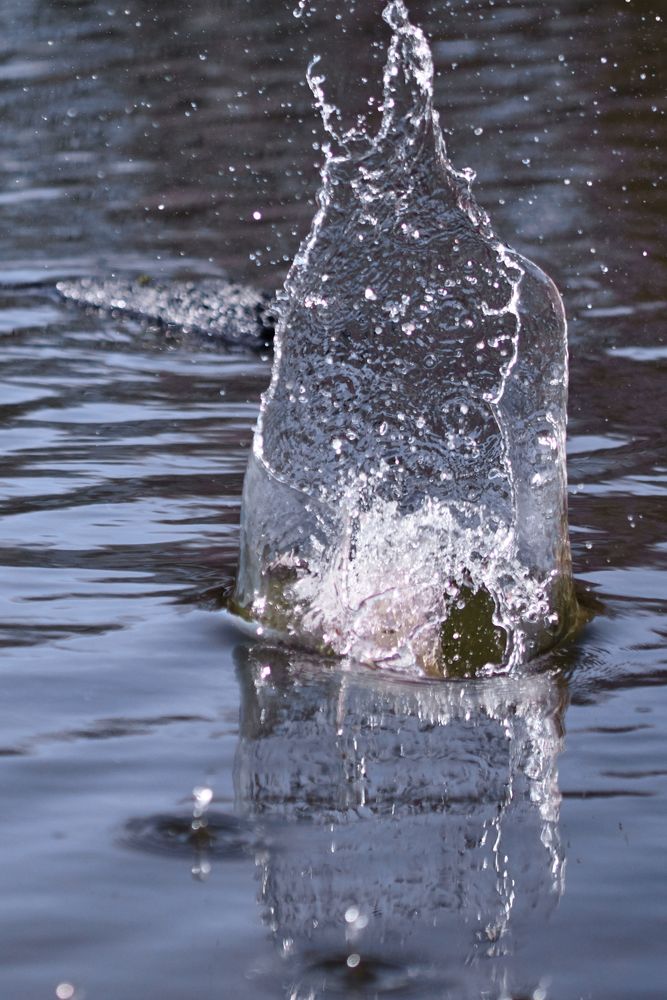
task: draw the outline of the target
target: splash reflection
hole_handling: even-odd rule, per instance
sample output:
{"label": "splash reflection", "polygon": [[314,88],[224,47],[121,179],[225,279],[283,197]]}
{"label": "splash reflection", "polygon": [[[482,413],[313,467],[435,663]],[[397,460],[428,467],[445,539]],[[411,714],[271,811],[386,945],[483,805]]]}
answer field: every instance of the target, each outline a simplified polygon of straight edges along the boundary
{"label": "splash reflection", "polygon": [[263,917],[296,977],[293,998],[402,991],[406,996],[416,977],[439,977],[439,995],[474,996],[495,984],[494,995],[506,994],[513,941],[524,925],[546,920],[563,890],[564,861],[558,830],[560,797],[557,773],[566,693],[551,675],[535,674],[467,682],[419,683],[341,670],[339,665],[323,671],[322,658],[257,644],[237,651],[242,690],[241,734],[235,764],[237,806],[250,820],[271,820],[283,828],[279,850],[264,851],[257,859]]}

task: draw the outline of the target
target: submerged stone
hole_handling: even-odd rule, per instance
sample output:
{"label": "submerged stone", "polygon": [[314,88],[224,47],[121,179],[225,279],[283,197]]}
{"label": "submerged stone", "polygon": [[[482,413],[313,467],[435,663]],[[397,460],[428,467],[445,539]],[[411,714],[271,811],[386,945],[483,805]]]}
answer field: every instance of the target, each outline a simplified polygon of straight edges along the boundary
{"label": "submerged stone", "polygon": [[449,675],[509,667],[550,646],[569,629],[574,609],[566,515],[565,437],[567,377],[566,325],[560,295],[540,268],[499,241],[471,192],[472,171],[456,172],[448,158],[433,100],[431,53],[423,33],[410,23],[402,0],[392,0],[383,13],[393,32],[384,75],[383,118],[376,136],[359,126],[339,134],[312,65],[309,78],[332,142],[323,171],[318,211],[279,296],[273,376],[263,401],[244,487],[240,565],[235,596],[236,609],[301,645],[370,662]]}

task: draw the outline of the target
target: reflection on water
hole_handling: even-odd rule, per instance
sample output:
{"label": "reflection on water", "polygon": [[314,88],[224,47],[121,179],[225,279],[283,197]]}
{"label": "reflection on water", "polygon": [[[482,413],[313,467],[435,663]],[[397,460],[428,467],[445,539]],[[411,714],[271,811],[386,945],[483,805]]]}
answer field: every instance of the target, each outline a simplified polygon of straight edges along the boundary
{"label": "reflection on water", "polygon": [[556,763],[562,744],[563,690],[551,675],[514,676],[483,682],[421,684],[332,669],[323,672],[321,659],[257,644],[238,653],[242,689],[241,730],[235,765],[235,785],[239,810],[248,818],[283,823],[279,849],[266,848],[259,857],[261,906],[265,922],[299,982],[292,997],[314,997],[362,985],[368,975],[379,993],[417,975],[438,978],[459,997],[478,996],[480,987],[501,982],[515,929],[545,922],[562,893],[564,860],[558,829],[560,797]]}

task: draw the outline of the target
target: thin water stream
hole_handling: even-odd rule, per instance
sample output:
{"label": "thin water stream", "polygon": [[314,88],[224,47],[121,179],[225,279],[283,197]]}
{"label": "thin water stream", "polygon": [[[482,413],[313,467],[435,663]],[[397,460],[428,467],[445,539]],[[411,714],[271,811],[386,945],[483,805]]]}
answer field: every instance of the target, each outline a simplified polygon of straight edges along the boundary
{"label": "thin water stream", "polygon": [[652,0],[544,3],[410,3],[411,16],[433,40],[436,105],[454,164],[477,169],[476,197],[491,212],[496,233],[555,277],[570,325],[569,518],[575,580],[595,616],[576,641],[537,661],[529,676],[415,683],[241,638],[218,613],[221,591],[233,583],[238,558],[241,487],[259,404],[270,375],[269,354],[222,348],[212,339],[72,306],[54,294],[57,279],[143,272],[161,278],[232,277],[271,291],[279,286],[311,219],[322,157],[320,124],[303,77],[312,51],[356,78],[365,65],[369,85],[335,87],[330,99],[363,107],[381,71],[388,35],[375,4],[360,6],[346,35],[333,4],[164,3],[7,0],[0,12],[0,335],[0,563],[2,728],[0,739],[0,996],[14,1000],[360,996],[657,999],[664,996],[664,846],[667,815],[665,335],[664,12]]}

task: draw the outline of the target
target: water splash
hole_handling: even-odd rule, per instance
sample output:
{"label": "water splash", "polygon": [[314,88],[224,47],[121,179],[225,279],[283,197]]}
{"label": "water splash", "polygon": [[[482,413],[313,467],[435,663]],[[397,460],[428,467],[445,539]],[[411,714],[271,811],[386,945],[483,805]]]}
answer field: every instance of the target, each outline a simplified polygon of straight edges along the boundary
{"label": "water splash", "polygon": [[315,59],[307,75],[330,139],[314,223],[291,267],[280,300],[272,383],[264,397],[244,488],[241,559],[235,600],[238,610],[304,645],[397,668],[453,673],[517,664],[554,642],[569,626],[573,607],[566,519],[565,439],[567,364],[566,329],[561,300],[550,278],[495,237],[488,218],[471,195],[472,171],[456,171],[449,161],[433,99],[433,66],[426,36],[410,23],[403,0],[391,0],[382,14],[393,31],[383,81],[382,123],[374,136],[362,123],[343,131],[339,111],[327,102]]}
{"label": "water splash", "polygon": [[176,327],[200,332],[206,336],[234,345],[257,347],[266,346],[273,334],[273,319],[270,296],[222,278],[209,278],[197,281],[173,281],[163,284],[144,275],[135,280],[115,277],[102,279],[86,278],[57,282],[56,289],[64,298],[78,304],[136,316],[143,320],[151,320],[168,327]]}

